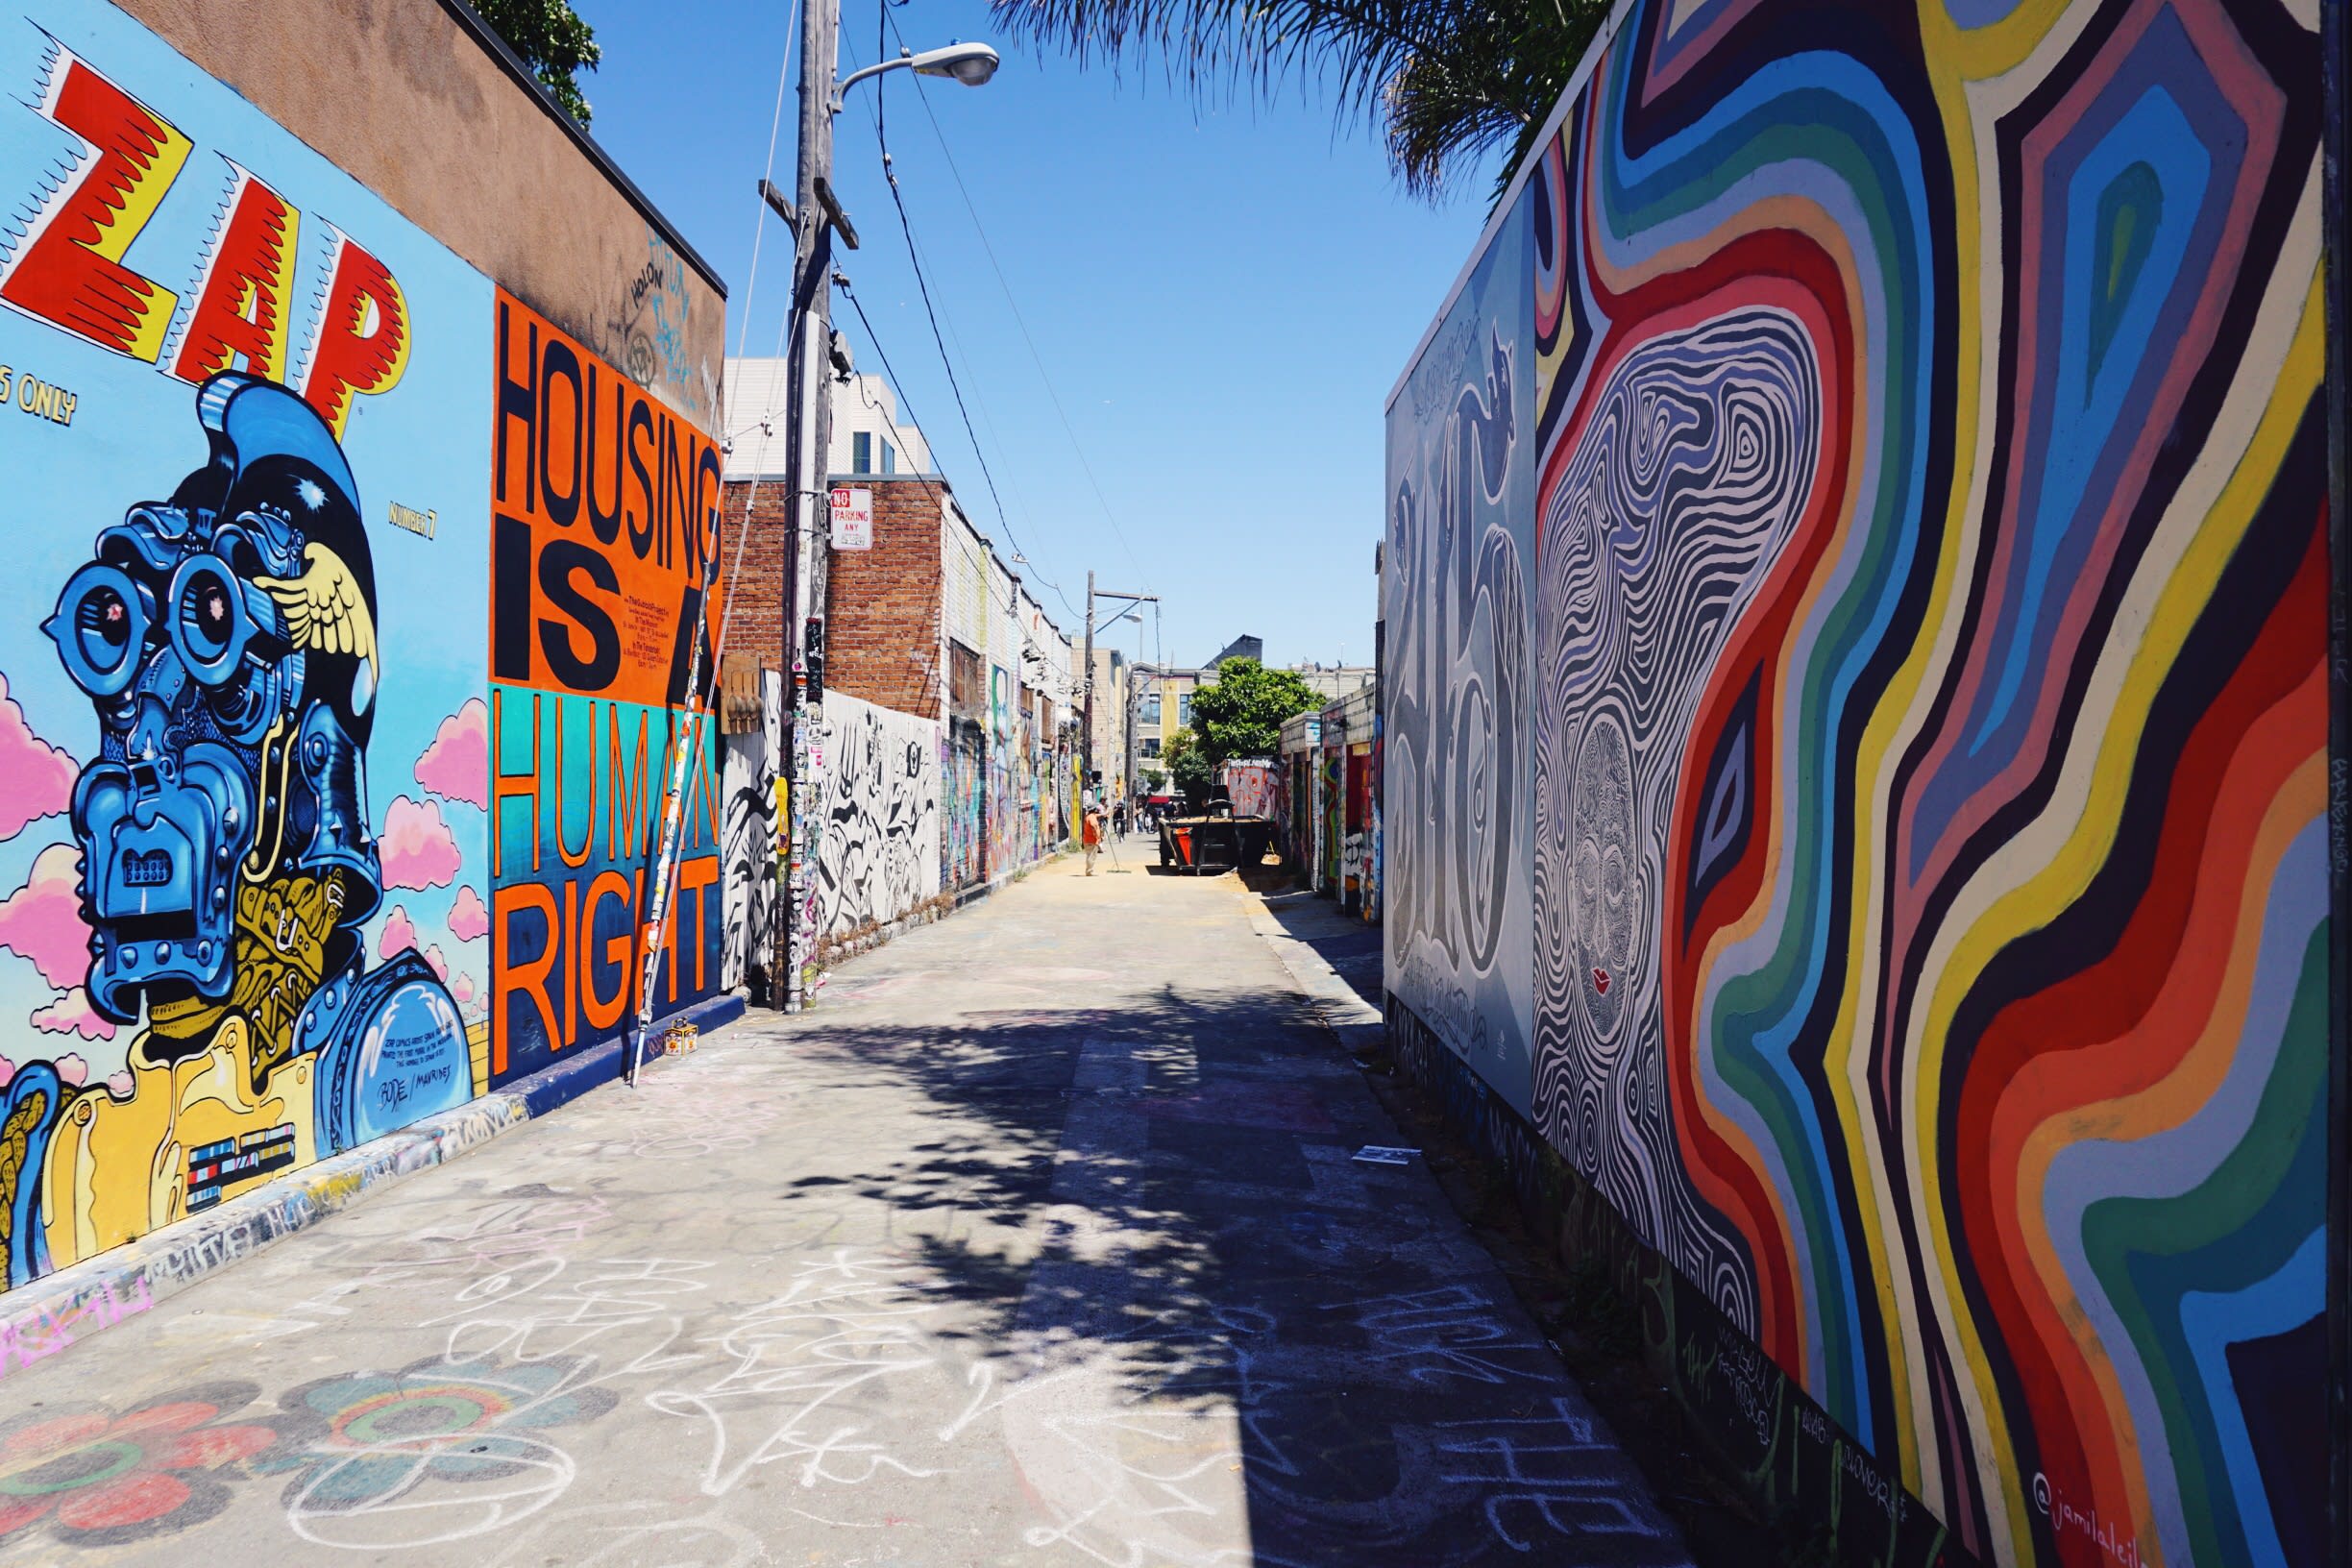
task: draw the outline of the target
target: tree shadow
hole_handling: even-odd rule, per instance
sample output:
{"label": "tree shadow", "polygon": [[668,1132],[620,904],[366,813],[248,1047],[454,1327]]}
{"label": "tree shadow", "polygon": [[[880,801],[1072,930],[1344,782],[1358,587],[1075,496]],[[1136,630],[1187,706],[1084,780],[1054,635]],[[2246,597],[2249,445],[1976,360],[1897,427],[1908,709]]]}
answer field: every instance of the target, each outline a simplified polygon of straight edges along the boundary
{"label": "tree shadow", "polygon": [[[836,1016],[802,1044],[919,1091],[941,1130],[863,1172],[796,1183],[969,1222],[929,1224],[909,1249],[948,1298],[965,1304],[977,1409],[1000,1425],[1025,1492],[1051,1524],[1044,1535],[1106,1561],[1366,1565],[1557,1561],[1649,1564],[1685,1561],[1670,1526],[1503,1280],[1421,1169],[1360,1163],[1356,1151],[1399,1136],[1301,996],[1233,987],[1204,973],[1099,1009],[1003,1009],[901,1025]],[[1241,1528],[1214,1500],[1231,1497],[1237,1471],[1246,1505],[1245,1555],[1224,1557]]]}
{"label": "tree shadow", "polygon": [[1314,949],[1357,994],[1374,1007],[1383,1007],[1384,994],[1383,926],[1341,909],[1335,899],[1302,891],[1261,894],[1268,914],[1282,926],[1286,934]]}

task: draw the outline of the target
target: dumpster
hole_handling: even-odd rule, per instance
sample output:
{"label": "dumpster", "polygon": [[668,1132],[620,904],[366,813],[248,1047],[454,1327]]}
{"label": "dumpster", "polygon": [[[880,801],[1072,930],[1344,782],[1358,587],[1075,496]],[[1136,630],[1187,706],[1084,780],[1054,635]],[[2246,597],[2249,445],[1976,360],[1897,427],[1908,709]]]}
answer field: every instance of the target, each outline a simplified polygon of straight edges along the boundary
{"label": "dumpster", "polygon": [[1195,874],[1215,873],[1262,863],[1271,840],[1275,825],[1268,818],[1253,816],[1236,817],[1213,807],[1210,815],[1163,819],[1160,827],[1160,861],[1162,866],[1184,870]]}

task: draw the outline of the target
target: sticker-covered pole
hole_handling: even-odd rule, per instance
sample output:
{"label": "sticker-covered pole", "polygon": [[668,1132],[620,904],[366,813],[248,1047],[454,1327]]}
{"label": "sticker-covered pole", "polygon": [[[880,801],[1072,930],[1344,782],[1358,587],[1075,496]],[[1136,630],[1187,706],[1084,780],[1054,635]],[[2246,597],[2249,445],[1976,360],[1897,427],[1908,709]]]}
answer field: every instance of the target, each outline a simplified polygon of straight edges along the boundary
{"label": "sticker-covered pole", "polygon": [[830,433],[830,386],[823,372],[830,340],[831,231],[828,210],[838,56],[839,0],[810,0],[803,6],[796,181],[796,311],[788,369],[791,402],[788,453],[795,538],[791,598],[782,625],[791,711],[785,764],[790,775],[790,832],[779,959],[784,1011],[796,1013],[804,1004],[817,934],[814,886],[822,817],[819,796],[821,668],[812,669],[810,628],[825,615],[826,471]]}

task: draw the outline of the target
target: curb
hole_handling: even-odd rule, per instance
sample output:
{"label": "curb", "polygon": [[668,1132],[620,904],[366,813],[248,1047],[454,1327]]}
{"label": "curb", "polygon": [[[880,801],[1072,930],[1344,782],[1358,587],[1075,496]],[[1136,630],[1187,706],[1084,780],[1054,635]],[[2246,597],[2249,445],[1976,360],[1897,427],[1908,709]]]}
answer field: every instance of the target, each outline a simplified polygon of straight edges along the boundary
{"label": "curb", "polygon": [[[383,1188],[493,1140],[620,1076],[624,1041],[616,1039],[506,1087],[284,1176],[208,1210],[0,1295],[0,1376],[50,1357]],[[744,1000],[730,993],[679,1011],[657,1021],[657,1028],[682,1021],[715,1031],[744,1014]]]}
{"label": "curb", "polygon": [[1249,903],[1248,919],[1253,931],[1265,942],[1320,1023],[1332,1031],[1343,1046],[1359,1055],[1379,1047],[1385,1038],[1386,1026],[1383,1011],[1364,1000],[1309,943],[1290,935],[1272,915],[1263,894],[1244,891]]}

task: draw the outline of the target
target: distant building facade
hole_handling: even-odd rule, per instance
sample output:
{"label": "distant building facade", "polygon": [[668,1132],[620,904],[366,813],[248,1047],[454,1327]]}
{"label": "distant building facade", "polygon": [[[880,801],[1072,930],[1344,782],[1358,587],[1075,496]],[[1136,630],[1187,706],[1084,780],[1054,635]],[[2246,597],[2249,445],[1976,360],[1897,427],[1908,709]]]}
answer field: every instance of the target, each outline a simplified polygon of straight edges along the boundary
{"label": "distant building facade", "polygon": [[[827,469],[833,476],[885,478],[932,474],[932,460],[926,439],[916,426],[897,422],[895,395],[880,376],[857,372],[834,386]],[[729,429],[724,473],[727,479],[781,478],[787,471],[788,360],[780,357],[727,358],[723,375]]]}
{"label": "distant building facade", "polygon": [[[1203,667],[1163,667],[1140,665],[1134,667],[1134,730],[1139,772],[1162,756],[1176,733],[1189,727],[1192,694],[1201,686],[1214,683],[1225,661],[1238,657],[1262,659],[1262,640],[1251,635],[1236,639]],[[1286,666],[1327,702],[1342,700],[1374,684],[1374,667],[1308,663]]]}
{"label": "distant building facade", "polygon": [[[1059,848],[1073,832],[1083,693],[1077,650],[958,504],[950,482],[927,472],[930,456],[919,431],[894,422],[894,404],[876,377],[836,387],[830,486],[867,490],[871,503],[870,548],[830,551],[822,613],[822,727],[789,743],[815,811],[792,814],[815,828],[814,857],[797,856],[812,891],[813,929],[801,950],[825,957],[1010,875]],[[728,663],[757,661],[759,689],[779,691],[809,631],[786,624],[793,552],[780,361],[728,361],[734,444],[727,460],[726,513],[747,527]],[[773,398],[778,411],[761,420],[762,398]],[[728,682],[749,690],[750,674]]]}

